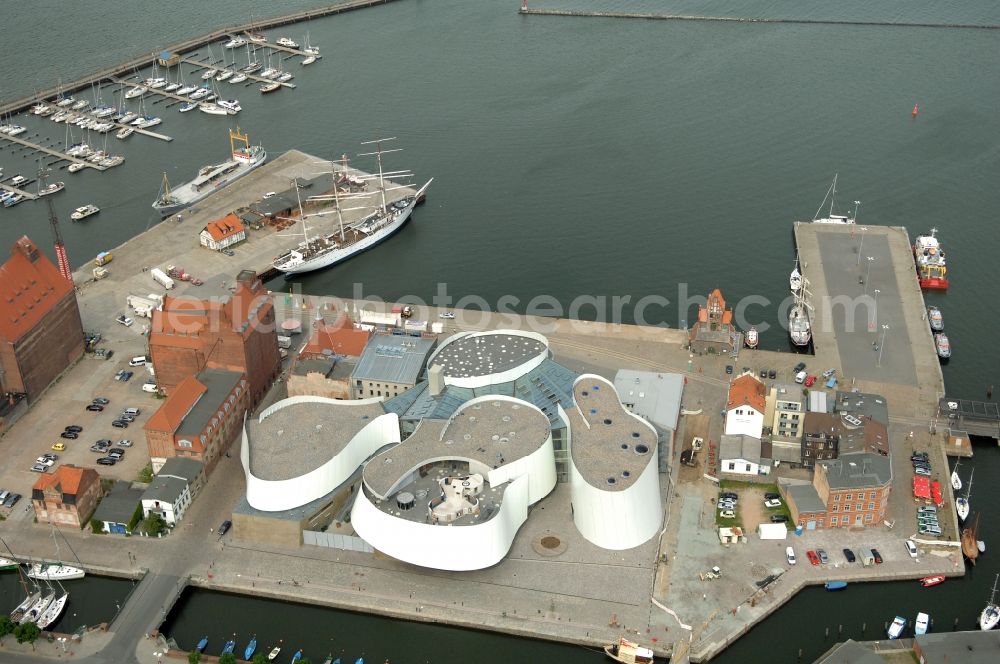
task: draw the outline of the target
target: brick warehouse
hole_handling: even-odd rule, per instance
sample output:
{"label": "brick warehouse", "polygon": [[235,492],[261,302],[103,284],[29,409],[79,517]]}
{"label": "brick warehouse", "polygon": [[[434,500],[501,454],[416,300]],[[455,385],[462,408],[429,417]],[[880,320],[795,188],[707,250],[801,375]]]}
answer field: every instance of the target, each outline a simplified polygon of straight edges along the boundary
{"label": "brick warehouse", "polygon": [[10,257],[0,268],[0,389],[4,393],[24,394],[31,403],[69,366],[84,354],[84,336],[74,285],[62,277],[55,266],[27,236],[22,236],[13,246]]}
{"label": "brick warehouse", "polygon": [[269,294],[254,271],[246,270],[239,273],[233,294],[225,301],[217,301],[166,297],[161,311],[154,311],[149,336],[149,352],[156,371],[157,385],[169,395],[182,381],[206,368],[216,368],[245,374],[249,385],[246,396],[248,409],[254,407],[264,395],[280,371],[280,364],[274,308]]}

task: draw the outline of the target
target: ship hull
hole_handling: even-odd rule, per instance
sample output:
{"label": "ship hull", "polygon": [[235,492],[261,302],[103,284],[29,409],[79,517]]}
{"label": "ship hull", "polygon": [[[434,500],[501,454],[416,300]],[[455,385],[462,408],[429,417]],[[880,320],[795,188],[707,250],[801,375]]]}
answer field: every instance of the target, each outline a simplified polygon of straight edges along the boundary
{"label": "ship hull", "polygon": [[921,278],[918,278],[919,284],[922,289],[929,290],[947,290],[949,287],[949,280],[945,278],[935,277],[925,277]]}
{"label": "ship hull", "polygon": [[[258,160],[249,164],[245,167],[239,168],[231,174],[221,179],[213,186],[207,187],[193,196],[169,205],[165,205],[155,202],[151,205],[162,217],[166,217],[189,207],[245,176],[266,162],[266,152]],[[189,183],[176,188],[175,192],[183,188]]]}

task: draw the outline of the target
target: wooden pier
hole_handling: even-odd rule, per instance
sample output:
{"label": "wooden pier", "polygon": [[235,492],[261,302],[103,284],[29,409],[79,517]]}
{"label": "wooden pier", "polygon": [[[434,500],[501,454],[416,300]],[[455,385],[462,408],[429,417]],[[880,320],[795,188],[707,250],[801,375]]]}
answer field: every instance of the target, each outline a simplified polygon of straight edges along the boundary
{"label": "wooden pier", "polygon": [[[240,71],[239,73],[243,73],[250,80],[261,83],[279,83],[284,87],[292,89],[297,87],[295,84],[287,82],[281,82]],[[212,68],[218,72],[219,68],[210,63],[183,56],[179,56],[180,61],[206,69]],[[221,82],[226,84],[229,80]],[[184,98],[186,102],[191,100]]]}
{"label": "wooden pier", "polygon": [[0,139],[9,141],[29,148],[37,152],[43,153],[55,157],[59,160],[82,164],[87,167],[100,171],[105,171],[108,167],[95,164],[86,160],[71,156],[63,152],[46,147],[39,144],[16,137],[0,133]]}
{"label": "wooden pier", "polygon": [[147,129],[143,129],[113,121],[109,118],[99,118],[93,114],[92,110],[71,111],[78,115],[84,115],[93,119],[104,122],[112,122],[118,129],[127,128],[132,128],[134,133],[143,135],[170,143],[174,139],[170,136],[151,131]]}
{"label": "wooden pier", "polygon": [[27,191],[2,182],[0,182],[0,189],[5,191],[14,193],[18,194],[22,196],[28,200],[35,200],[40,197],[36,194],[34,194]]}

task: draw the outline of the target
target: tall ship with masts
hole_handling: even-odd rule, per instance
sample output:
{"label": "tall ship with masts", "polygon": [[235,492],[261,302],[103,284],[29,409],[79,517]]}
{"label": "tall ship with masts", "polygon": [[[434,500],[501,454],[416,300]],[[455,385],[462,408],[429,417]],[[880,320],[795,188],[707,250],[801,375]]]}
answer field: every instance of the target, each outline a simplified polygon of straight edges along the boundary
{"label": "tall ship with masts", "polygon": [[165,173],[157,199],[153,202],[152,207],[165,217],[175,213],[201,200],[207,196],[241,178],[265,163],[267,155],[264,149],[259,145],[251,146],[248,135],[238,129],[229,131],[231,154],[231,158],[227,161],[202,167],[194,179],[172,189]]}
{"label": "tall ship with masts", "polygon": [[300,207],[303,241],[274,259],[273,268],[287,275],[304,273],[326,268],[349,259],[354,256],[381,243],[400,230],[410,217],[414,208],[423,197],[433,178],[414,193],[390,203],[387,199],[386,177],[410,174],[406,172],[385,173],[382,166],[382,154],[393,150],[383,150],[380,144],[394,139],[390,138],[362,143],[376,146],[375,152],[362,154],[358,156],[375,156],[378,167],[378,201],[374,211],[356,221],[346,224],[343,219],[342,199],[335,181],[333,198],[338,218],[338,230],[333,233],[312,238],[308,235],[305,216]]}

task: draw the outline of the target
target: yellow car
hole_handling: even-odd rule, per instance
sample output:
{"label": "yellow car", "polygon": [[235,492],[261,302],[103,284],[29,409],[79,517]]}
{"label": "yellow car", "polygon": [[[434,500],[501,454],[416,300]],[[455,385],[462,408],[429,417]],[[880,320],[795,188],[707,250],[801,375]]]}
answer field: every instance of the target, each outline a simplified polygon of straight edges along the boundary
{"label": "yellow car", "polygon": [[65,444],[61,442],[57,442],[52,445],[52,450],[59,451],[64,451],[66,448]]}

